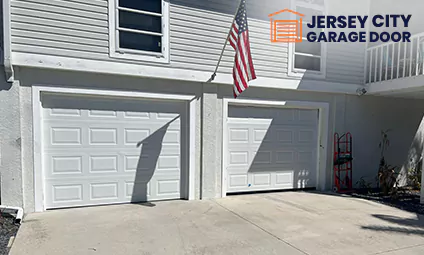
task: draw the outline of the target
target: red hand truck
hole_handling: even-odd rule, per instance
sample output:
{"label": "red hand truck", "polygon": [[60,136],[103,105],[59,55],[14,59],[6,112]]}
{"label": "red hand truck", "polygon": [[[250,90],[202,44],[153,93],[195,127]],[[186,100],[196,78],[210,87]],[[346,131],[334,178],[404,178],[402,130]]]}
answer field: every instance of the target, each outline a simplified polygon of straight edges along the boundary
{"label": "red hand truck", "polygon": [[340,136],[338,133],[335,133],[334,138],[334,181],[335,185],[333,191],[340,193],[344,193],[351,192],[353,188],[352,183],[352,163],[353,159],[352,152],[352,136],[350,132],[349,132]]}

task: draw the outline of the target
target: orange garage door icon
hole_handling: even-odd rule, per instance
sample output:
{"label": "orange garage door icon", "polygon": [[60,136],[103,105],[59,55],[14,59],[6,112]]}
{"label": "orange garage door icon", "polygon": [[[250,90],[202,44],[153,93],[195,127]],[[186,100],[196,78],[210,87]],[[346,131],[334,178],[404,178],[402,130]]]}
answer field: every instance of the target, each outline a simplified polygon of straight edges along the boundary
{"label": "orange garage door icon", "polygon": [[[278,12],[269,15],[270,19],[271,31],[270,30],[271,36],[271,42],[302,42],[302,18],[304,15],[294,11],[287,9],[285,9]],[[299,17],[299,20],[295,19],[296,20],[274,20],[272,17],[285,12],[289,12],[295,14]]]}

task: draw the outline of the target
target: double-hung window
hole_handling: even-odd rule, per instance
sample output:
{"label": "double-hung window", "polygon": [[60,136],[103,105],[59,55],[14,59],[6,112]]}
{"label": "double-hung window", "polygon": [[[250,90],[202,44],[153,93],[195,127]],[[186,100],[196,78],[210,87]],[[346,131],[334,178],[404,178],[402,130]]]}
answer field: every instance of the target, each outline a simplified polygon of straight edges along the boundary
{"label": "double-hung window", "polygon": [[109,0],[110,28],[110,53],[111,57],[167,63],[169,59],[169,7],[167,2],[163,0]]}
{"label": "double-hung window", "polygon": [[324,43],[316,42],[309,42],[307,39],[307,33],[313,32],[318,36],[320,32],[325,32],[322,29],[310,28],[306,25],[312,21],[312,16],[324,15],[324,0],[294,0],[293,3],[296,11],[304,15],[302,21],[303,33],[301,42],[290,44],[291,64],[289,68],[289,74],[295,76],[303,76],[306,72],[306,75],[311,76],[325,78],[325,67],[326,47]]}

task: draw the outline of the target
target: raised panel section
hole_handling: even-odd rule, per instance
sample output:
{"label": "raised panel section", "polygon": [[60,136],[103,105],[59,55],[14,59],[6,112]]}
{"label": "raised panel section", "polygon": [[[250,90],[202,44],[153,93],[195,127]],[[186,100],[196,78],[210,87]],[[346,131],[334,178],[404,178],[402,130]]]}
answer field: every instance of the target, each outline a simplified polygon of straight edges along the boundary
{"label": "raised panel section", "polygon": [[256,186],[270,186],[271,184],[271,174],[267,173],[269,174],[253,174],[253,184]]}
{"label": "raised panel section", "polygon": [[277,151],[276,154],[276,163],[292,163],[294,160],[294,152],[290,151]]}
{"label": "raised panel section", "polygon": [[57,128],[53,127],[52,129],[51,127],[51,139],[52,145],[80,145],[81,143],[81,129],[79,128]]}
{"label": "raised panel section", "polygon": [[277,130],[277,140],[280,142],[289,143],[293,143],[293,131],[289,130]]}
{"label": "raised panel section", "polygon": [[163,143],[166,144],[170,144],[175,145],[180,143],[180,131],[178,130],[168,130],[165,135],[163,139]]}
{"label": "raised panel section", "polygon": [[264,129],[258,130],[260,129],[255,129],[254,132],[254,141],[257,142],[263,142],[270,141],[271,139],[271,137],[269,137],[271,132],[268,130]]}
{"label": "raised panel section", "polygon": [[73,202],[82,201],[83,188],[82,185],[56,185],[52,186],[52,191],[53,199],[52,197],[53,202]]}
{"label": "raised panel section", "polygon": [[160,197],[160,195],[173,194],[179,194],[180,188],[180,181],[178,180],[167,180],[165,181],[158,181],[157,184],[157,192]]}
{"label": "raised panel section", "polygon": [[82,173],[82,157],[74,157],[70,156],[68,157],[64,157],[54,156],[56,157],[52,157],[52,173],[55,174],[69,174]]}
{"label": "raised panel section", "polygon": [[157,113],[157,119],[160,119],[171,120],[176,118],[179,117],[179,114],[171,113]]}
{"label": "raised panel section", "polygon": [[230,152],[229,155],[229,161],[230,165],[247,165],[248,163],[249,157],[249,153],[247,152]]}
{"label": "raised panel section", "polygon": [[301,151],[299,152],[298,153],[298,158],[299,162],[313,162],[313,152],[311,151]]}
{"label": "raised panel section", "polygon": [[88,113],[89,116],[92,117],[116,117],[117,115],[118,114],[114,111],[110,111],[96,110],[90,110]]}
{"label": "raised panel section", "polygon": [[247,129],[230,129],[230,135],[229,133],[230,141],[231,142],[243,142],[247,143],[249,140],[249,130]]}
{"label": "raised panel section", "polygon": [[91,128],[89,132],[90,136],[90,144],[93,145],[116,145],[117,143],[117,130],[115,129],[101,128]]}
{"label": "raised panel section", "polygon": [[150,186],[148,183],[144,182],[126,182],[125,185],[125,195],[127,198],[131,198],[131,201],[142,201],[142,200],[147,198],[147,196],[150,196]]}
{"label": "raised panel section", "polygon": [[229,187],[233,188],[234,187],[247,187],[248,183],[248,179],[247,174],[245,175],[238,175],[234,174],[229,176]]}
{"label": "raised panel section", "polygon": [[298,132],[298,141],[302,143],[310,143],[314,141],[315,134],[314,136],[314,131],[310,130],[302,130]]}
{"label": "raised panel section", "polygon": [[68,116],[72,117],[79,116],[81,115],[81,111],[78,109],[50,109],[50,115],[55,116]]}
{"label": "raised panel section", "polygon": [[281,122],[291,122],[295,120],[295,113],[296,111],[292,109],[279,109],[277,115],[278,116],[277,118],[281,120],[283,121]]}
{"label": "raised panel section", "polygon": [[148,138],[150,134],[150,130],[144,129],[125,129],[125,144],[130,145],[138,144],[138,143],[142,142],[147,138]]}
{"label": "raised panel section", "polygon": [[270,151],[259,151],[255,153],[254,160],[253,162],[257,164],[271,164],[272,158],[272,152]]}
{"label": "raised panel section", "polygon": [[118,197],[118,183],[98,183],[96,184],[91,184],[90,187],[90,197],[92,200],[101,199],[117,199]]}
{"label": "raised panel section", "polygon": [[118,157],[116,156],[93,156],[91,157],[90,158],[90,172],[96,173],[97,172],[117,172],[118,170]]}
{"label": "raised panel section", "polygon": [[158,162],[158,170],[171,169],[177,169],[180,167],[180,163],[179,161],[180,157],[177,155],[173,156],[160,156]]}
{"label": "raised panel section", "polygon": [[144,112],[124,112],[124,117],[127,118],[146,119],[150,119],[150,113]]}
{"label": "raised panel section", "polygon": [[276,175],[276,185],[286,185],[293,186],[293,172],[277,172]]}

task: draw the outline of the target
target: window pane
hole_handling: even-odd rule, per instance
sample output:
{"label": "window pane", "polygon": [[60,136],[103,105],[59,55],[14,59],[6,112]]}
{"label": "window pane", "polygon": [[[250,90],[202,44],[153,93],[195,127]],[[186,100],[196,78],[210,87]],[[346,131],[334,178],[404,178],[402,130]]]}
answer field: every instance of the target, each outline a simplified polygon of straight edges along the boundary
{"label": "window pane", "polygon": [[135,29],[154,32],[161,33],[162,20],[161,17],[154,16],[135,13],[120,10],[119,13],[119,26],[125,28]]}
{"label": "window pane", "polygon": [[299,53],[312,54],[317,56],[321,56],[321,43],[314,42],[310,42],[303,40],[302,42],[298,43],[295,44],[295,52]]}
{"label": "window pane", "polygon": [[321,59],[319,58],[305,56],[299,55],[295,55],[295,68],[310,70],[315,71],[320,71],[321,69]]}
{"label": "window pane", "polygon": [[148,51],[161,53],[162,52],[161,47],[161,38],[160,36],[156,36],[141,34],[122,31],[119,31],[119,40],[120,48],[138,50]]}
{"label": "window pane", "polygon": [[161,8],[162,1],[160,0],[119,0],[119,6],[122,7],[152,12],[157,13],[162,13],[162,6]]}

